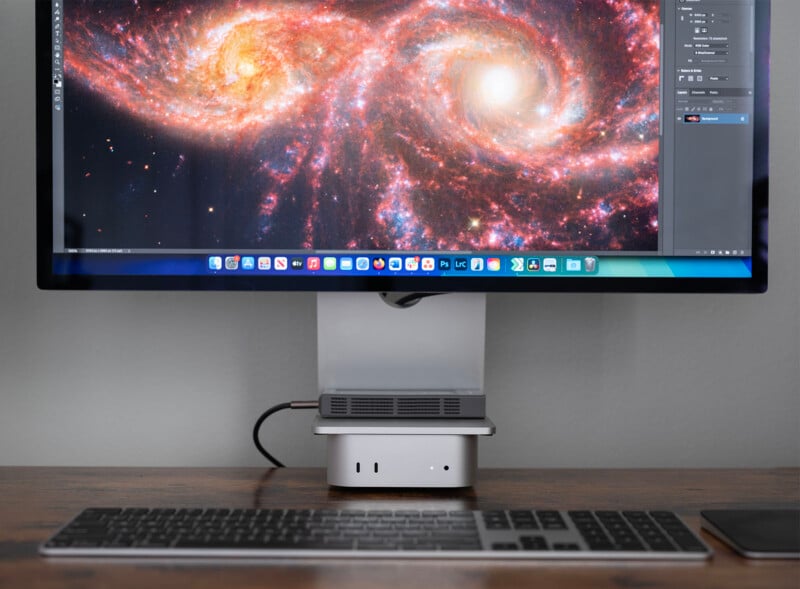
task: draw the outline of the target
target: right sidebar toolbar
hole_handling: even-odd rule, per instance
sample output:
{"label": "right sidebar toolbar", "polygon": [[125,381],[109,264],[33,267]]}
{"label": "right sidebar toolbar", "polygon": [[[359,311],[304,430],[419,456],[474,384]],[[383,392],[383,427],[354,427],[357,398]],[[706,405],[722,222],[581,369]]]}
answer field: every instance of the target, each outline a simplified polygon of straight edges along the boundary
{"label": "right sidebar toolbar", "polygon": [[753,80],[755,40],[753,1],[736,3],[729,0],[679,0],[677,5],[676,56],[676,105],[678,120],[687,123],[716,124],[749,124],[753,108]]}

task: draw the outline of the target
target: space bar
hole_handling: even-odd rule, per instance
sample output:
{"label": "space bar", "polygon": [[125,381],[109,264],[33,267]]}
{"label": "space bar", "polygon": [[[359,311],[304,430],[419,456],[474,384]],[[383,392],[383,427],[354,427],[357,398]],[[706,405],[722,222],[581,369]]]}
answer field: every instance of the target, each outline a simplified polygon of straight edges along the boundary
{"label": "space bar", "polygon": [[211,540],[179,539],[171,548],[216,550],[217,549],[246,550],[258,549],[265,550],[350,550],[354,547],[351,541],[339,541],[321,542],[317,541],[301,542],[259,541],[249,541],[245,540],[239,541]]}

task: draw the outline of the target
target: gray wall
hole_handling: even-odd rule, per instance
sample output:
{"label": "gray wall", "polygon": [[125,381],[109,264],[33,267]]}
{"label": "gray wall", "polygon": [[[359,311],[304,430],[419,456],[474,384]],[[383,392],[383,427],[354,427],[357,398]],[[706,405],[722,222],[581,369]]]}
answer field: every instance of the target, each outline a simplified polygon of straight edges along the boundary
{"label": "gray wall", "polygon": [[[499,434],[482,445],[482,464],[500,466],[737,466],[800,465],[800,202],[797,177],[800,172],[800,45],[795,28],[800,21],[800,4],[794,0],[773,1],[770,292],[762,296],[676,295],[492,295],[488,298],[486,387]],[[314,294],[38,292],[34,274],[34,214],[33,1],[0,0],[0,464],[61,465],[263,465],[250,443],[250,428],[260,410],[278,401],[314,396],[316,386],[315,301]],[[322,464],[323,444],[309,433],[310,412],[284,413],[270,421],[267,445],[292,465]]]}

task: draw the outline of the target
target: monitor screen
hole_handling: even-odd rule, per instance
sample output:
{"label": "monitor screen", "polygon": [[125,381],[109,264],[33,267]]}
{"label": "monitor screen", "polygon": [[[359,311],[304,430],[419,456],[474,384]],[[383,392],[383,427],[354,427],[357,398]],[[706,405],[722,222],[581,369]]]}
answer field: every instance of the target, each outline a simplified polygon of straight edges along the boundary
{"label": "monitor screen", "polygon": [[220,289],[413,291],[763,291],[766,287],[768,76],[769,3],[765,0],[454,0],[373,1],[175,0],[37,0],[38,281],[41,288]]}

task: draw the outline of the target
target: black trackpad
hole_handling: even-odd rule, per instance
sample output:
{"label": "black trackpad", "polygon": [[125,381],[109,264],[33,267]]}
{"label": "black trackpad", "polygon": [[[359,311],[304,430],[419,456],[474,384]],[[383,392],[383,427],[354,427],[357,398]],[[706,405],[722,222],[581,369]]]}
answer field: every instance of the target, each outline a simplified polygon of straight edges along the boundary
{"label": "black trackpad", "polygon": [[768,509],[760,510],[706,510],[701,512],[703,528],[725,542],[742,555],[752,558],[800,558],[800,510],[789,509],[781,510]]}

